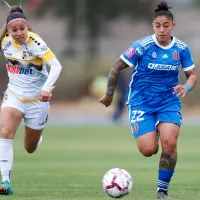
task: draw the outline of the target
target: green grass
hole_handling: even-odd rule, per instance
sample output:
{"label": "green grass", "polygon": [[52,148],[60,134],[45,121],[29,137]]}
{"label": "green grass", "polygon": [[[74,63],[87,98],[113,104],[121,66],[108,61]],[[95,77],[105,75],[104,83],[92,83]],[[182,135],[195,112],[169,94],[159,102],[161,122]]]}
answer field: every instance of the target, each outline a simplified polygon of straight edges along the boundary
{"label": "green grass", "polygon": [[[127,196],[122,199],[127,200],[151,200],[156,199],[158,161],[160,152],[155,156],[148,158],[142,157],[138,151],[129,127],[113,126],[70,126],[66,127],[46,127],[44,134],[44,139],[42,144],[34,154],[27,154],[23,148],[23,129],[19,129],[15,142],[15,159],[12,176],[12,184],[14,191],[14,195],[7,197],[1,196],[0,199],[29,200],[107,200],[112,199],[102,192],[101,181],[103,176],[110,168],[120,167],[126,169],[133,177],[134,183],[132,192]],[[186,127],[181,130],[178,147],[179,153],[178,164],[170,188],[170,195],[177,200],[200,200],[200,150],[199,146],[200,140],[200,128],[190,127]]]}

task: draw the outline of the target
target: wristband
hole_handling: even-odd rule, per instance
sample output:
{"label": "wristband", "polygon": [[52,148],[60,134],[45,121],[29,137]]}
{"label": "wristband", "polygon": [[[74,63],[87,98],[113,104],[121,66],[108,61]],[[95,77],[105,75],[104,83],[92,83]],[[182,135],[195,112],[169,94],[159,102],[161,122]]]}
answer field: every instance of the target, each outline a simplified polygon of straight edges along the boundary
{"label": "wristband", "polygon": [[192,89],[189,84],[184,84],[184,85],[186,88],[189,93]]}

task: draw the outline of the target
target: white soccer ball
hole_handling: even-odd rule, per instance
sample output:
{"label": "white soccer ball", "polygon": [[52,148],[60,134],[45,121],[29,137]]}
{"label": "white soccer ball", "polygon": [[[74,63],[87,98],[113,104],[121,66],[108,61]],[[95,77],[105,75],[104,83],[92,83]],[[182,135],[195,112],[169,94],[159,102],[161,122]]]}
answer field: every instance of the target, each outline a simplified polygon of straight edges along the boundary
{"label": "white soccer ball", "polygon": [[125,170],[123,169],[118,168],[114,168],[110,170],[104,175],[102,182],[102,186],[105,193],[114,198],[119,198],[124,196],[131,192],[133,183],[131,175]]}

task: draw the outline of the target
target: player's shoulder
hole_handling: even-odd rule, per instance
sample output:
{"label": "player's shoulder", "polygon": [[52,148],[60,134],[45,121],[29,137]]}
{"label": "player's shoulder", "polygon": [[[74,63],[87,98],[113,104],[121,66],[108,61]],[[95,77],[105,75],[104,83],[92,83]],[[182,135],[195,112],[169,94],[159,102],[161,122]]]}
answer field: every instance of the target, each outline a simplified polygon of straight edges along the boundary
{"label": "player's shoulder", "polygon": [[36,33],[32,32],[29,31],[28,34],[28,38],[27,43],[31,46],[36,47],[40,47],[45,44],[45,43],[41,37]]}
{"label": "player's shoulder", "polygon": [[140,46],[145,47],[153,43],[154,43],[152,36],[153,35],[149,35],[149,36],[144,37],[136,41],[136,44],[137,42]]}
{"label": "player's shoulder", "polygon": [[43,40],[37,33],[32,32],[28,32],[28,38],[27,43],[31,49],[35,52],[46,51],[48,49],[45,42]]}
{"label": "player's shoulder", "polygon": [[29,31],[28,33],[28,37],[30,37],[27,39],[30,39],[34,41],[41,40],[41,38],[37,33]]}
{"label": "player's shoulder", "polygon": [[5,44],[11,43],[12,39],[11,35],[7,33],[2,40],[1,45],[2,46],[7,45]]}
{"label": "player's shoulder", "polygon": [[182,41],[177,38],[173,37],[175,38],[174,45],[180,49],[184,49],[183,50],[187,48],[188,46]]}

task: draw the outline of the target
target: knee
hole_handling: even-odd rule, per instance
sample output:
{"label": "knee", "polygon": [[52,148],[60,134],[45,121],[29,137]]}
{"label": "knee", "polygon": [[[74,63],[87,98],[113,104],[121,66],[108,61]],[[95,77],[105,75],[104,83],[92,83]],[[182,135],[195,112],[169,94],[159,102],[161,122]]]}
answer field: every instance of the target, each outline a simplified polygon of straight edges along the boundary
{"label": "knee", "polygon": [[175,153],[174,152],[176,151],[177,147],[177,140],[171,140],[173,139],[167,140],[169,139],[162,141],[162,148],[163,152]]}
{"label": "knee", "polygon": [[38,147],[32,147],[24,146],[25,150],[29,153],[31,154],[35,152],[37,148]]}
{"label": "knee", "polygon": [[147,147],[139,148],[140,151],[142,155],[146,157],[150,157],[158,152],[158,150],[159,146],[155,146],[157,147]]}
{"label": "knee", "polygon": [[13,139],[14,138],[14,134],[15,134],[13,130],[11,128],[5,127],[1,127],[1,137],[5,139]]}

